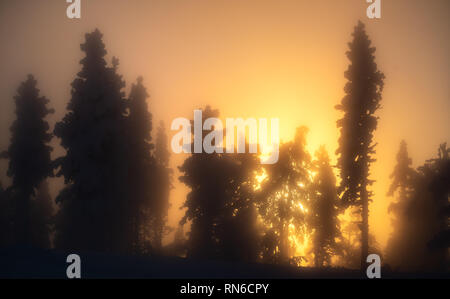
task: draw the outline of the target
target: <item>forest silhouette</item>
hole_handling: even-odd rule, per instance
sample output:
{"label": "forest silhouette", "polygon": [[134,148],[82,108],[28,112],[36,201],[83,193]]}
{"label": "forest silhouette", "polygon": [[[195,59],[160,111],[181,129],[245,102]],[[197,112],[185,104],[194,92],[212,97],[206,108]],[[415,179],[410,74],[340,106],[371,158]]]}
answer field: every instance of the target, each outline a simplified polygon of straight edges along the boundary
{"label": "forest silhouette", "polygon": [[[48,108],[50,101],[41,95],[35,78],[30,74],[20,86],[14,99],[16,119],[10,127],[11,135],[9,148],[0,155],[9,162],[7,174],[11,179],[10,186],[0,186],[0,247],[28,246],[69,251],[148,256],[177,256],[193,260],[220,260],[230,262],[287,265],[294,267],[307,265],[317,269],[334,268],[361,269],[365,274],[366,258],[371,253],[380,254],[384,268],[394,272],[449,273],[450,219],[450,150],[444,142],[437,147],[437,156],[429,158],[423,166],[413,170],[406,143],[402,141],[391,177],[392,182],[388,194],[393,200],[388,212],[393,218],[393,232],[385,249],[380,248],[370,231],[368,220],[372,196],[370,166],[376,159],[376,144],[374,137],[378,121],[377,112],[381,107],[384,78],[375,61],[375,50],[361,21],[355,27],[347,54],[349,65],[345,73],[345,96],[335,108],[343,114],[337,122],[339,133],[336,165],[332,165],[325,144],[312,154],[307,149],[308,128],[298,126],[294,140],[280,144],[279,161],[272,165],[260,165],[259,154],[191,153],[179,167],[180,177],[174,179],[174,171],[169,166],[171,157],[165,123],[161,122],[155,129],[147,103],[149,96],[142,77],[137,78],[128,96],[124,92],[125,83],[119,73],[119,61],[115,56],[109,64],[105,59],[107,52],[99,29],[87,34],[81,47],[84,57],[80,62],[81,69],[73,81],[65,116],[51,129],[46,119],[54,111]],[[185,213],[177,228],[167,225],[170,192],[178,178],[189,190],[183,205]],[[64,178],[64,187],[53,200],[49,194],[48,178],[59,177]],[[56,137],[65,151],[63,155],[52,160],[50,141]],[[220,116],[220,112],[211,106],[201,108],[205,119]],[[163,238],[175,229],[175,236],[172,243],[163,246]],[[299,251],[294,245],[299,241],[310,244]]]}

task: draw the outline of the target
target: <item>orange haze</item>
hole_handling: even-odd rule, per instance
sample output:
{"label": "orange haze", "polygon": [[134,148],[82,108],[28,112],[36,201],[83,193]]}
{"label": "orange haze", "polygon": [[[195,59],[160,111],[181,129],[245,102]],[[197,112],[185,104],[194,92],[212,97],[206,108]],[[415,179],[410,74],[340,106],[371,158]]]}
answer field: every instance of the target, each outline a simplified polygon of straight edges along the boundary
{"label": "orange haze", "polygon": [[[391,229],[387,209],[391,199],[385,196],[400,140],[405,139],[416,167],[437,153],[439,142],[450,141],[449,95],[450,67],[450,0],[421,1],[411,0],[382,1],[382,20],[368,20],[365,14],[366,0],[329,1],[201,0],[117,1],[82,1],[82,20],[68,20],[65,15],[66,1],[43,0],[39,1],[2,0],[0,6],[0,94],[1,100],[0,149],[8,145],[8,128],[13,118],[12,97],[19,82],[30,72],[36,75],[41,90],[51,101],[51,106],[57,110],[50,123],[62,118],[69,98],[70,84],[80,67],[78,63],[82,55],[79,46],[85,34],[97,27],[103,32],[109,58],[116,55],[120,60],[120,71],[127,82],[127,90],[138,76],[142,75],[151,94],[149,104],[155,123],[164,119],[167,128],[175,117],[193,117],[193,109],[209,104],[220,111],[222,117],[280,117],[280,137],[285,141],[293,138],[296,126],[305,125],[309,127],[309,149],[312,153],[324,143],[333,159],[338,137],[335,121],[341,116],[333,107],[342,99],[345,81],[343,74],[348,64],[345,54],[352,30],[358,19],[366,23],[368,33],[377,49],[376,55],[377,63],[386,76],[379,126],[376,133],[378,161],[372,166],[372,178],[377,181],[373,187],[375,194],[370,209],[370,228],[381,245],[385,244]],[[183,214],[179,209],[187,190],[177,181],[171,196],[170,225],[175,226]],[[182,162],[184,156],[171,156],[174,168]],[[54,195],[61,186],[61,180],[52,180]],[[61,154],[61,149],[56,147],[55,156]],[[5,164],[1,162],[3,180]]]}

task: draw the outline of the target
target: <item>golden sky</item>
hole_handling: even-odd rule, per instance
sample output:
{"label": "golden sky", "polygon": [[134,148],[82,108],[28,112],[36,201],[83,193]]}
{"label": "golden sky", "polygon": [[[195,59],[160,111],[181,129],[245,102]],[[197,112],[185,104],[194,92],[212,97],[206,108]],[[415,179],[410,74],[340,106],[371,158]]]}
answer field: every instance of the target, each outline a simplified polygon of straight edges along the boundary
{"label": "golden sky", "polygon": [[[0,137],[0,149],[8,146],[8,129],[13,118],[12,97],[20,81],[30,72],[36,75],[41,91],[49,98],[57,113],[50,118],[52,124],[64,115],[70,92],[70,84],[80,67],[78,63],[82,56],[79,46],[86,33],[98,28],[103,32],[109,58],[116,55],[120,60],[120,71],[129,86],[141,74],[151,95],[149,106],[156,122],[164,120],[167,128],[176,117],[193,118],[193,109],[209,104],[220,110],[222,117],[280,117],[280,137],[286,141],[293,138],[296,126],[305,125],[309,127],[309,150],[313,153],[321,144],[325,144],[333,159],[338,137],[336,121],[341,116],[334,108],[344,95],[344,72],[349,64],[345,54],[352,30],[358,19],[366,23],[368,33],[377,49],[376,58],[379,67],[386,76],[379,126],[375,136],[377,143],[377,161],[372,168],[375,195],[370,208],[370,228],[382,245],[386,243],[391,228],[387,208],[391,199],[385,196],[400,140],[405,138],[415,167],[436,154],[439,143],[450,140],[450,96],[449,92],[450,72],[450,0],[382,0],[382,16],[380,20],[369,20],[366,16],[366,0],[327,1],[205,0],[100,0],[82,1],[82,20],[68,20],[65,12],[67,5],[65,0],[0,0]],[[177,182],[171,197],[172,205],[169,222],[174,226],[183,214],[179,209],[187,190]],[[173,167],[179,165],[185,157],[173,154]],[[53,179],[54,192],[62,182]],[[1,177],[4,182],[4,161]]]}

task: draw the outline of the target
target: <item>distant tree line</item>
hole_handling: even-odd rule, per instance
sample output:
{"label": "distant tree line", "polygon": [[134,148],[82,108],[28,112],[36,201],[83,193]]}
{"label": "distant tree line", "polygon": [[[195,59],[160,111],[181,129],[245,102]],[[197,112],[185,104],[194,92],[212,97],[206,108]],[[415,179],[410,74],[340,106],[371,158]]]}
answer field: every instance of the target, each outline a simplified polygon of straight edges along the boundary
{"label": "distant tree line", "polygon": [[[16,120],[11,127],[11,145],[1,156],[9,160],[8,176],[12,178],[12,185],[5,190],[1,188],[1,246],[15,244],[48,247],[53,236],[55,248],[71,250],[134,253],[156,253],[161,251],[161,240],[167,232],[166,220],[169,206],[169,193],[172,186],[172,175],[168,166],[170,158],[164,124],[159,127],[155,145],[152,141],[152,116],[147,107],[148,94],[140,77],[131,88],[130,96],[126,98],[123,90],[125,84],[118,72],[118,59],[114,58],[110,67],[105,60],[106,50],[102,40],[102,34],[97,30],[86,35],[86,41],[80,46],[85,55],[81,62],[82,68],[72,83],[71,98],[67,106],[67,112],[51,133],[46,117],[52,110],[47,108],[48,100],[40,96],[36,81],[31,74],[21,86],[15,98],[16,110]],[[54,214],[46,179],[53,176],[63,177],[65,185],[56,198],[58,211]],[[53,136],[60,139],[65,155],[52,160],[50,156],[52,149],[48,144]]]}

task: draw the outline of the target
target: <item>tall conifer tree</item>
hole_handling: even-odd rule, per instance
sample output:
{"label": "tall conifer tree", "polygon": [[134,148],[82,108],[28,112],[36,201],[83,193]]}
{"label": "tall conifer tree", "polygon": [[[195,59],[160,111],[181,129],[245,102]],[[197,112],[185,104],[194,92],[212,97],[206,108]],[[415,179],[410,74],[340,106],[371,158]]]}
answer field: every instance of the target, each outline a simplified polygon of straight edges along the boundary
{"label": "tall conifer tree", "polygon": [[361,218],[361,269],[365,270],[369,247],[369,226],[368,222],[370,198],[372,194],[368,188],[374,182],[369,177],[370,164],[376,160],[372,157],[375,153],[375,145],[373,141],[373,135],[377,125],[378,119],[375,113],[379,109],[382,95],[384,76],[378,69],[374,56],[375,48],[371,46],[371,42],[368,37],[363,23],[359,22],[353,33],[353,40],[349,44],[349,50],[346,54],[350,61],[350,65],[345,73],[345,77],[348,81],[344,89],[346,94],[336,109],[344,113],[343,117],[336,123],[340,130],[339,147],[336,152],[338,156],[338,165],[340,169],[341,183],[340,190],[343,204],[358,207]]}
{"label": "tall conifer tree", "polygon": [[173,187],[172,182],[172,170],[169,166],[170,158],[170,153],[168,147],[168,139],[164,123],[161,121],[157,129],[155,144],[155,151],[154,153],[156,162],[155,185],[155,197],[153,206],[152,219],[153,242],[156,249],[160,250],[162,246],[162,239],[167,231],[167,227],[166,224],[170,205],[169,201],[170,191]]}
{"label": "tall conifer tree", "polygon": [[126,102],[122,90],[125,84],[117,73],[118,60],[114,58],[112,67],[107,66],[105,59],[106,51],[100,31],[96,30],[86,35],[85,42],[80,46],[85,55],[81,62],[82,68],[72,84],[71,98],[67,106],[67,113],[62,120],[56,124],[54,132],[61,140],[62,147],[66,150],[66,154],[55,162],[59,168],[57,175],[64,177],[66,185],[57,198],[61,206],[56,225],[56,246],[74,250],[122,251],[129,250],[130,243],[126,241],[128,237],[128,219],[126,211],[128,207],[126,182],[127,166],[126,152],[127,146],[125,118]]}
{"label": "tall conifer tree", "polygon": [[[52,149],[48,144],[53,136],[49,132],[49,125],[45,118],[54,111],[47,108],[49,100],[39,94],[37,87],[37,82],[32,75],[28,75],[27,80],[21,84],[15,97],[15,107],[16,119],[11,127],[11,142],[7,151],[2,153],[2,157],[9,159],[8,176],[12,178],[12,184],[8,189],[8,194],[12,200],[13,210],[13,222],[15,242],[22,244],[33,244],[33,230],[35,226],[34,220],[41,221],[37,219],[32,219],[32,198],[35,194],[38,187],[47,177],[53,175],[53,170],[50,156]],[[45,230],[44,234],[50,233]],[[35,204],[40,205],[41,201]]]}
{"label": "tall conifer tree", "polygon": [[321,267],[325,265],[330,266],[332,255],[336,253],[336,240],[340,235],[338,215],[338,199],[336,187],[336,181],[327,151],[322,145],[316,153],[316,160],[313,161],[312,168],[316,173],[311,186],[311,211],[309,219],[309,224],[313,229],[313,240],[315,263],[316,267]]}
{"label": "tall conifer tree", "polygon": [[152,154],[154,147],[152,143],[152,115],[148,110],[147,99],[150,97],[143,83],[142,77],[138,77],[136,84],[132,85],[129,97],[128,104],[129,113],[127,119],[127,124],[128,152],[127,156],[128,162],[128,171],[127,182],[129,190],[128,195],[130,199],[128,208],[129,218],[129,230],[130,240],[134,253],[142,253],[147,252],[151,244],[148,239],[152,229],[150,220],[153,212],[153,203],[155,199],[158,186],[155,182],[156,163]]}

